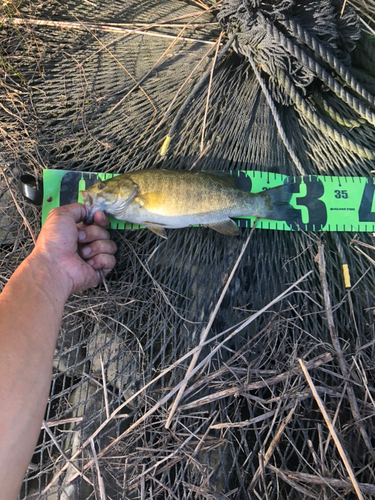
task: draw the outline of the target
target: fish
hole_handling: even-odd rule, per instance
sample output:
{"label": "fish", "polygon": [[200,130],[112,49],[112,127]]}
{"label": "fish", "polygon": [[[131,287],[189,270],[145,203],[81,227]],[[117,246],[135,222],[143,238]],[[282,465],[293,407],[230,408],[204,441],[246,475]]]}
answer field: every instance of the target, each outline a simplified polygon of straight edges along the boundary
{"label": "fish", "polygon": [[291,218],[295,209],[291,208],[290,201],[293,191],[293,184],[285,184],[256,193],[250,193],[239,188],[235,177],[226,172],[214,171],[192,171],[157,169],[144,169],[123,174],[95,184],[84,191],[80,191],[87,214],[86,224],[92,222],[96,211],[101,210],[117,219],[144,226],[163,238],[167,237],[165,229],[181,228],[197,225],[205,226],[225,235],[239,235],[239,227],[230,217],[252,216],[274,220],[285,220]]}

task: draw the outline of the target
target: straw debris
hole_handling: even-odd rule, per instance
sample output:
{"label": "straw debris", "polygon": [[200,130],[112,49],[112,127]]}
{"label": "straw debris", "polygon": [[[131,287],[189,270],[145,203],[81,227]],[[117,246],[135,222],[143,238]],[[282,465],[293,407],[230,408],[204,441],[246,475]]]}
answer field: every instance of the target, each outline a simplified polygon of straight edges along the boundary
{"label": "straw debris", "polygon": [[[289,499],[370,498],[375,495],[374,459],[375,345],[375,242],[372,233],[314,233],[242,229],[239,238],[226,238],[203,227],[171,231],[165,241],[144,230],[110,232],[119,247],[116,268],[98,288],[69,297],[56,349],[50,395],[41,432],[19,499],[207,499]],[[20,174],[33,174],[40,187],[44,168],[117,173],[146,168],[225,170],[259,170],[272,173],[369,177],[373,171],[375,78],[374,1],[305,1],[303,12],[298,6],[299,32],[307,38],[305,47],[285,18],[296,11],[294,0],[276,2],[251,0],[244,2],[185,1],[17,2],[8,0],[1,5],[0,50],[0,290],[32,248],[40,228],[41,210],[22,197],[17,186]],[[257,44],[251,47],[251,59],[238,50],[238,31],[223,9],[236,3],[235,17],[246,36],[252,19],[261,43],[265,43],[278,72],[273,81]],[[318,3],[333,31],[344,35],[321,36],[310,18]],[[332,64],[309,36],[338,47]],[[229,40],[218,24],[219,11],[233,38],[221,60],[214,61]],[[158,153],[173,124],[173,134],[164,157]],[[278,20],[264,31],[264,18]],[[310,55],[299,62],[298,50]],[[351,72],[343,76],[343,60]],[[350,276],[349,284],[342,271],[344,265]],[[280,46],[271,45],[279,35]]]}

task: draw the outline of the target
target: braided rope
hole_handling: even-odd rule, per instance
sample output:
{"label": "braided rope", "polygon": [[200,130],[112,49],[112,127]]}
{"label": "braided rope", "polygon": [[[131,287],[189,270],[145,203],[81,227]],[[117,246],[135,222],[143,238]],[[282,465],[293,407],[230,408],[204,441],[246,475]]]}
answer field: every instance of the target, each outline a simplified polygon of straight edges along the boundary
{"label": "braided rope", "polygon": [[297,37],[312,50],[322,58],[325,62],[329,64],[350,88],[366,100],[373,106],[375,105],[375,99],[353,76],[349,69],[343,65],[339,59],[328,49],[298,23],[293,19],[280,21],[280,23],[295,37]]}
{"label": "braided rope", "polygon": [[342,147],[356,154],[361,157],[371,160],[375,160],[375,152],[372,151],[356,143],[339,132],[322,119],[307,105],[306,101],[302,98],[291,79],[283,70],[279,69],[277,75],[278,84],[283,87],[289,96],[290,96],[299,112],[312,124],[325,135],[332,139]]}
{"label": "braided rope", "polygon": [[301,162],[297,155],[295,153],[287,137],[284,129],[281,122],[278,112],[266,85],[263,80],[257,68],[249,48],[247,56],[257,79],[269,105],[278,130],[278,132],[288,152],[301,175],[305,175],[305,172]]}
{"label": "braided rope", "polygon": [[[275,43],[279,44],[306,67],[311,71],[322,81],[341,99],[347,104],[363,118],[364,118],[370,123],[375,126],[375,115],[356,98],[350,94],[313,59],[289,39],[285,36],[273,25],[266,21],[261,22],[265,26],[268,35],[272,37]],[[375,102],[373,98],[374,106]]]}
{"label": "braided rope", "polygon": [[[248,59],[268,101],[281,137],[289,153],[291,150],[275,107],[275,102],[287,105],[294,105],[300,114],[315,127],[342,147],[364,158],[374,160],[375,154],[371,150],[357,143],[358,138],[350,139],[348,133],[339,131],[335,124],[352,129],[368,123],[375,127],[375,98],[372,92],[375,82],[371,76],[346,65],[334,54],[337,49],[336,42],[343,36],[344,55],[350,60],[350,54],[357,45],[357,49],[354,53],[364,68],[368,68],[370,73],[374,71],[375,49],[366,36],[361,36],[355,13],[349,9],[345,21],[336,19],[334,14],[336,7],[332,2],[327,2],[326,7],[314,13],[314,20],[309,18],[314,12],[304,13],[302,6],[292,0],[281,0],[274,2],[270,0],[225,0],[219,16],[220,25],[229,33],[234,29],[238,30],[236,49]],[[320,80],[334,95],[333,106],[320,94],[319,90],[314,93],[315,103],[330,120],[326,120],[311,107],[302,94],[307,95],[314,80]],[[361,56],[358,43],[364,45],[369,55],[368,59]],[[261,78],[261,72],[269,77],[267,86]],[[352,113],[346,106],[352,109],[359,116],[354,118]],[[321,41],[320,36],[324,37],[325,41]]]}
{"label": "braided rope", "polygon": [[341,114],[332,106],[324,98],[321,92],[315,91],[313,94],[314,100],[320,109],[325,113],[334,121],[338,124],[345,127],[352,128],[356,128],[361,126],[366,121],[363,119],[347,118]]}

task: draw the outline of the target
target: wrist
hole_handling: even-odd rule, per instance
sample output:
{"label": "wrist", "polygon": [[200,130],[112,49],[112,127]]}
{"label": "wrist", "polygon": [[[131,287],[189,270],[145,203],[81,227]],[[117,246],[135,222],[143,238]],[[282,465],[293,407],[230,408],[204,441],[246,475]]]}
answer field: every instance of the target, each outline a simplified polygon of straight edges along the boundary
{"label": "wrist", "polygon": [[58,265],[44,255],[40,255],[38,251],[34,250],[26,259],[23,264],[31,274],[31,278],[35,286],[37,287],[53,300],[64,305],[72,291],[73,285],[70,276]]}

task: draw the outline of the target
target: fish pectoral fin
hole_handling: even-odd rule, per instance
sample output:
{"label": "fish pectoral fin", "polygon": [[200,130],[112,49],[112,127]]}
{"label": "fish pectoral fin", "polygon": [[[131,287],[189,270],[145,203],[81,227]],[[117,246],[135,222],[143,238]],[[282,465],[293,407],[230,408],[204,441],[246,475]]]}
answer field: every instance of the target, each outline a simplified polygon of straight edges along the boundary
{"label": "fish pectoral fin", "polygon": [[239,234],[239,229],[236,223],[232,220],[228,218],[221,221],[205,225],[208,227],[222,234],[236,236]]}
{"label": "fish pectoral fin", "polygon": [[155,191],[153,192],[149,192],[144,194],[142,193],[138,196],[140,205],[144,208],[149,212],[153,213],[157,213],[160,206],[165,204],[168,200],[167,194],[159,191]]}
{"label": "fish pectoral fin", "polygon": [[134,202],[135,203],[139,205],[140,207],[144,207],[144,201],[143,197],[138,195],[138,196],[135,197]]}
{"label": "fish pectoral fin", "polygon": [[166,231],[165,231],[164,227],[166,227],[162,224],[159,224],[145,221],[141,224],[145,226],[145,227],[159,236],[165,239],[167,239]]}

